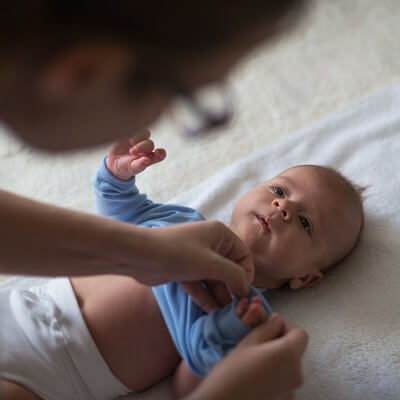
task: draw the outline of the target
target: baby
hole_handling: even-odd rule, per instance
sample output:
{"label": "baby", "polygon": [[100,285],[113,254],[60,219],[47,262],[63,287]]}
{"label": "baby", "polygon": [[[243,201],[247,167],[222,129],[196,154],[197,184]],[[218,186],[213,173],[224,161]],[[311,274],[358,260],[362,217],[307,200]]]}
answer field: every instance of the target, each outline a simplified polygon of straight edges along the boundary
{"label": "baby", "polygon": [[[153,288],[145,286],[128,277],[108,276],[59,278],[28,290],[4,289],[0,291],[2,329],[0,333],[0,376],[9,399],[22,398],[21,393],[28,399],[113,399],[131,392],[142,391],[174,372],[174,383],[177,398],[187,394],[220,358],[236,344],[251,328],[265,321],[270,312],[269,306],[252,286],[250,298],[233,301],[230,305],[206,315],[175,282]],[[275,289],[285,284],[294,289],[310,286],[321,280],[326,269],[336,264],[350,253],[357,243],[363,224],[362,204],[358,190],[335,170],[319,166],[303,165],[287,169],[269,181],[259,184],[239,199],[233,210],[230,227],[250,247],[255,265],[254,286]],[[155,148],[147,130],[142,135],[114,146],[101,164],[94,180],[97,206],[101,215],[152,228],[205,219],[196,210],[176,205],[154,203],[138,192],[133,177],[149,166],[165,159],[165,150]]]}

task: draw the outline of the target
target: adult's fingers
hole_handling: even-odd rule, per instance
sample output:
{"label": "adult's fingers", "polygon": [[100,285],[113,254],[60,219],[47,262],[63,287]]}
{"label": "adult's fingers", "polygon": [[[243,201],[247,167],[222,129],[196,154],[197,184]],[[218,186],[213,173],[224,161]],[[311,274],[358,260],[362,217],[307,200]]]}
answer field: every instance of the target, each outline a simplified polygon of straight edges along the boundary
{"label": "adult's fingers", "polygon": [[211,295],[216,301],[218,303],[219,307],[223,307],[230,303],[232,300],[231,296],[228,290],[226,285],[222,282],[216,281],[210,281],[206,280],[205,283]]}
{"label": "adult's fingers", "polygon": [[297,359],[300,359],[305,351],[308,343],[308,334],[302,329],[293,324],[284,321],[279,314],[273,313],[267,321],[252,330],[239,344],[239,346],[248,346],[250,345],[266,343],[274,339],[276,347],[289,348],[291,349],[293,357]]}
{"label": "adult's fingers", "polygon": [[205,288],[201,282],[180,282],[181,287],[188,293],[189,293],[195,303],[205,311],[206,311],[207,313],[220,306],[217,302]]}
{"label": "adult's fingers", "polygon": [[247,297],[249,294],[249,282],[245,271],[243,267],[238,263],[231,261],[223,256],[219,256],[214,258],[216,259],[208,268],[204,268],[203,273],[203,278],[207,278],[218,281],[223,282],[227,285],[232,293],[239,297]]}
{"label": "adult's fingers", "polygon": [[215,261],[211,262],[204,266],[205,277],[225,283],[229,288],[233,294],[239,297],[246,297],[249,293],[249,282],[253,281],[254,273],[254,263],[249,249],[235,233],[222,223],[215,221],[209,221],[207,225],[207,229],[204,230],[205,238],[211,245],[214,252],[213,257]]}
{"label": "adult's fingers", "polygon": [[[249,249],[230,229],[220,222],[214,221],[202,221],[178,225],[162,229],[153,230],[152,234],[154,241],[158,241],[160,251],[154,254],[158,261],[154,264],[158,267],[152,270],[152,282],[158,282],[162,283],[169,280],[182,281],[196,281],[211,280],[223,282],[228,286],[232,293],[240,297],[246,297],[249,293],[249,277],[253,276],[254,267]],[[167,259],[170,267],[164,267]],[[158,280],[153,279],[158,272]]]}
{"label": "adult's fingers", "polygon": [[180,284],[185,291],[190,294],[194,302],[200,306],[204,311],[209,312],[216,308],[223,307],[231,302],[231,297],[226,287],[226,285],[220,282],[215,281],[207,282],[206,283],[200,282],[181,282]]}
{"label": "adult's fingers", "polygon": [[243,347],[251,345],[260,344],[276,339],[282,334],[284,327],[284,322],[278,313],[273,313],[266,321],[255,328],[240,342],[238,346],[243,346]]}
{"label": "adult's fingers", "polygon": [[250,283],[254,277],[254,265],[251,254],[248,248],[238,236],[231,230],[227,227],[221,223],[220,227],[224,229],[222,233],[221,238],[219,242],[217,250],[221,255],[226,257],[240,265],[245,272],[248,280]]}
{"label": "adult's fingers", "polygon": [[308,335],[305,330],[300,328],[293,324],[286,321],[283,328],[283,333],[280,339],[283,346],[289,345],[295,353],[294,356],[301,357],[305,351],[308,343]]}
{"label": "adult's fingers", "polygon": [[[240,400],[246,398],[257,400],[271,399],[276,400],[292,400],[294,392],[301,384],[302,380],[301,365],[301,358],[292,358],[292,349],[286,343],[286,347],[277,346],[282,337],[278,336],[283,332],[284,322],[278,315],[272,315],[268,321],[256,328],[246,336],[239,345],[214,367],[209,375],[199,386],[189,399],[223,399]],[[294,332],[299,328],[289,327],[287,334]]]}

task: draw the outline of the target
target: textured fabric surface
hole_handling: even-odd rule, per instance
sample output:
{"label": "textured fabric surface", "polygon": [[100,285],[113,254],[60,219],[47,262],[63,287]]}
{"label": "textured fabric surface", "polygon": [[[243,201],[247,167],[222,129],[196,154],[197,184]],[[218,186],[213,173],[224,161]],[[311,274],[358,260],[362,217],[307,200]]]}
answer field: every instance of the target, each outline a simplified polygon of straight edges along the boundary
{"label": "textured fabric surface", "polygon": [[[321,122],[317,123],[230,165],[202,183],[174,199],[173,202],[182,203],[197,209],[207,218],[214,217],[227,222],[235,199],[256,183],[265,180],[291,165],[307,163],[322,164],[335,167],[358,184],[367,187],[365,195],[365,228],[359,245],[351,256],[337,268],[330,271],[318,287],[299,291],[270,291],[268,297],[272,307],[286,318],[306,328],[311,338],[304,362],[305,384],[298,394],[298,399],[389,400],[397,400],[400,389],[399,371],[400,367],[400,296],[399,249],[400,217],[398,155],[400,151],[400,82],[363,100]],[[142,394],[139,398],[169,398],[171,391],[168,381],[164,381],[154,389]],[[6,282],[6,285],[21,286],[26,284],[26,279],[19,278]]]}
{"label": "textured fabric surface", "polygon": [[269,291],[268,298],[273,309],[279,312],[286,318],[306,328],[310,335],[310,341],[304,364],[305,370],[305,384],[296,398],[300,400],[321,400],[330,399],[353,400],[394,400],[399,398],[400,388],[400,267],[400,200],[400,178],[399,165],[400,143],[400,82],[334,115],[237,162],[222,170],[201,184],[174,200],[198,209],[207,218],[213,217],[227,222],[235,199],[255,184],[267,180],[287,167],[298,164],[318,164],[334,167],[359,185],[364,187],[365,226],[360,243],[352,255],[338,267],[328,272],[322,282],[317,287],[298,291]]}
{"label": "textured fabric surface", "polygon": [[[372,0],[318,0],[305,19],[291,34],[275,43],[267,44],[251,53],[232,73],[230,83],[235,95],[236,118],[229,127],[203,139],[190,140],[179,136],[166,118],[153,128],[153,136],[158,144],[167,149],[167,159],[138,177],[138,182],[142,190],[155,201],[164,202],[194,186],[221,168],[333,112],[372,92],[400,79],[400,26],[398,22],[400,14],[400,2],[393,0],[376,1]],[[0,187],[46,201],[81,210],[94,212],[90,186],[90,179],[108,146],[63,156],[40,154],[0,134]]]}
{"label": "textured fabric surface", "polygon": [[[157,301],[170,334],[180,355],[194,374],[200,377],[205,377],[214,366],[218,362],[226,355],[249,333],[250,329],[243,324],[236,314],[235,310],[239,299],[235,297],[231,303],[222,308],[214,310],[207,314],[197,305],[178,283],[170,282],[166,284],[154,287],[153,292]],[[248,300],[255,296],[259,296],[267,316],[272,312],[270,305],[260,291],[251,285]]]}
{"label": "textured fabric surface", "polygon": [[[316,138],[315,125],[301,137],[294,132],[371,93],[400,80],[400,3],[396,0],[336,0],[317,0],[308,16],[292,34],[271,45],[257,49],[231,74],[230,84],[235,91],[237,115],[231,126],[207,138],[189,141],[176,135],[167,118],[152,128],[157,145],[166,147],[168,154],[164,162],[151,168],[137,178],[140,187],[156,201],[164,202],[189,190],[220,169],[283,138],[290,138],[284,154],[279,150],[281,145],[267,147],[265,171],[267,175],[278,171],[281,166],[298,162],[300,153],[310,161],[328,163],[335,162],[362,184],[375,184],[368,192],[366,230],[361,247],[350,262],[351,267],[336,271],[318,288],[296,295],[297,310],[290,293],[277,295],[276,304],[284,314],[307,328],[312,336],[306,359],[306,383],[298,399],[397,399],[399,390],[393,377],[399,378],[398,330],[398,296],[400,284],[397,278],[398,213],[396,202],[398,188],[395,153],[395,140],[361,133],[370,132],[375,122],[383,134],[390,133],[395,111],[388,112],[387,96],[376,98],[363,114],[355,113],[344,114],[340,124],[321,125]],[[37,153],[2,133],[0,137],[0,187],[47,202],[95,213],[89,180],[107,147],[60,156]],[[227,193],[218,196],[218,187],[228,189],[230,199],[246,188],[216,183],[208,191],[214,195],[202,199],[207,216],[215,215],[226,218],[230,204],[224,203]],[[139,397],[145,399],[168,399],[168,383],[164,383]],[[344,125],[348,127],[340,136],[343,146],[335,145],[337,154],[327,154],[332,140]],[[372,142],[379,162],[370,163],[364,148]],[[262,176],[231,169],[236,179],[253,177],[257,179]],[[380,203],[384,193],[391,198],[390,207],[373,207],[373,201]],[[11,280],[6,285],[29,285],[31,281]],[[357,257],[364,259],[366,250],[371,257],[363,266],[358,263]],[[195,191],[183,196],[181,200],[191,199],[202,194]]]}

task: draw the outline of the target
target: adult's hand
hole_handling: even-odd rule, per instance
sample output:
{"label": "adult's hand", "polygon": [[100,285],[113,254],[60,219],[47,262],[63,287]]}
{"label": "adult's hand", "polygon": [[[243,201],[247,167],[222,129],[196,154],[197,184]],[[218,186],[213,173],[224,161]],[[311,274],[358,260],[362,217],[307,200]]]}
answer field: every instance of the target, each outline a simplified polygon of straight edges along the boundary
{"label": "adult's hand", "polygon": [[[245,297],[248,293],[248,283],[253,279],[253,263],[248,249],[236,235],[222,223],[214,221],[206,221],[172,226],[167,228],[151,229],[136,226],[111,219],[73,211],[38,202],[5,192],[0,190],[0,220],[7,235],[3,235],[0,245],[0,272],[5,273],[53,276],[73,276],[111,274],[118,274],[130,276],[147,285],[161,284],[172,280],[186,282],[202,281],[208,279],[226,283],[234,294]],[[205,289],[194,293],[195,300],[207,310],[212,301],[212,297]],[[189,291],[196,292],[195,284]]]}
{"label": "adult's hand", "polygon": [[209,312],[216,308],[222,308],[230,303],[232,299],[230,292],[228,289],[227,285],[223,282],[212,280],[201,280],[203,281],[187,282],[180,282],[181,286],[204,311]]}
{"label": "adult's hand", "polygon": [[[152,231],[154,242],[154,261],[158,262],[157,266],[152,267],[153,271],[149,279],[153,280],[157,278],[163,282],[170,280],[180,281],[185,289],[202,308],[208,311],[215,307],[226,304],[230,299],[226,290],[222,287],[221,282],[225,283],[233,294],[242,297],[248,295],[248,286],[254,276],[254,266],[249,249],[230,229],[220,222],[216,221],[204,221],[179,225]],[[135,276],[144,283],[154,283],[153,281],[147,282],[145,277]],[[205,290],[202,284],[206,279],[209,290]]]}
{"label": "adult's hand", "polygon": [[250,399],[255,400],[288,400],[293,398],[294,392],[302,383],[301,360],[307,344],[308,338],[304,330],[283,321],[277,314],[273,314],[266,322],[256,328],[248,335],[242,341],[229,355],[214,367],[210,374],[186,400],[219,400],[223,399],[236,400]]}

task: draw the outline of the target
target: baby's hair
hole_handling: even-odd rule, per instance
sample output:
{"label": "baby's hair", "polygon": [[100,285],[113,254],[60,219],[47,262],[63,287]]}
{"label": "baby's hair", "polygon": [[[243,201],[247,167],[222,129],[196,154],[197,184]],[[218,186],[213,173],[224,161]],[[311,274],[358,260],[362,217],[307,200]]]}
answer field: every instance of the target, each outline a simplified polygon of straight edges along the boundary
{"label": "baby's hair", "polygon": [[308,164],[303,165],[298,165],[293,168],[302,167],[309,167],[317,169],[326,174],[326,176],[332,178],[332,183],[340,188],[343,194],[352,205],[353,203],[360,214],[360,226],[356,237],[355,238],[354,242],[348,251],[344,255],[340,257],[331,264],[323,268],[323,270],[327,270],[340,263],[350,256],[359,243],[364,224],[364,206],[363,208],[364,194],[367,188],[357,184],[333,167],[327,166]]}
{"label": "baby's hair", "polygon": [[364,209],[363,204],[366,187],[360,186],[336,169],[332,167],[326,166],[319,166],[319,168],[325,169],[336,181],[335,183],[339,185],[342,190],[344,195],[358,208],[360,215],[360,226],[356,237],[353,244],[348,251],[348,252],[338,259],[332,264],[326,267],[325,270],[333,267],[337,265],[342,262],[349,257],[357,246],[360,240],[361,235],[364,225]]}

